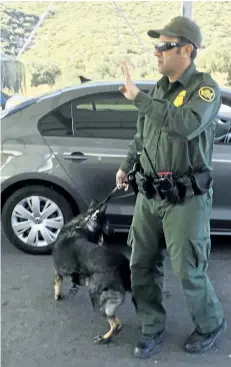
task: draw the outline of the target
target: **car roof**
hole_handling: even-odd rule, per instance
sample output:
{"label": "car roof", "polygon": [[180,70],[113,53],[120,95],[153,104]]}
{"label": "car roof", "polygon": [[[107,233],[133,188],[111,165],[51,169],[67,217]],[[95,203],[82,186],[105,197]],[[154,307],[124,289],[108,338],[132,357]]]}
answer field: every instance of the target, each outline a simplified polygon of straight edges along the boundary
{"label": "car roof", "polygon": [[[111,82],[105,81],[88,81],[81,84],[71,86],[58,89],[54,91],[49,92],[39,95],[41,96],[29,98],[17,105],[1,111],[1,118],[11,115],[24,109],[34,104],[39,103],[44,100],[46,99],[53,98],[61,94],[72,91],[88,88],[96,89],[99,87],[106,87],[113,86],[118,87],[125,83],[122,81],[109,81]],[[144,86],[151,87],[153,86],[157,83],[154,81],[134,81],[136,84],[142,87],[146,87]]]}
{"label": "car roof", "polygon": [[[16,113],[30,106],[41,102],[46,99],[53,98],[59,95],[64,93],[87,88],[97,89],[96,90],[100,87],[101,92],[103,87],[109,87],[111,86],[118,87],[124,84],[124,81],[89,81],[79,84],[71,86],[58,89],[57,90],[45,93],[37,97],[33,97],[29,98],[17,105],[1,111],[1,119]],[[155,85],[157,81],[153,80],[134,80],[134,82],[138,87],[143,88],[147,87],[151,88]],[[231,99],[231,90],[224,87],[219,87],[223,93],[225,99]]]}

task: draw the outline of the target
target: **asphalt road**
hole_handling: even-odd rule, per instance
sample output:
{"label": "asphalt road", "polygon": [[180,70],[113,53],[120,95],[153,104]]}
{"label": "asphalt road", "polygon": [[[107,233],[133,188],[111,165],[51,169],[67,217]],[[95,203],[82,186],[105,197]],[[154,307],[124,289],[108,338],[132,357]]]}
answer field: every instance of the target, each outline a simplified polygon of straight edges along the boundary
{"label": "asphalt road", "polygon": [[[146,361],[137,360],[133,356],[133,347],[139,332],[138,320],[129,298],[119,311],[119,315],[125,323],[123,330],[110,345],[104,346],[94,345],[92,339],[98,334],[107,330],[107,323],[98,316],[92,309],[86,290],[82,289],[72,300],[66,299],[58,303],[53,300],[53,277],[51,256],[33,256],[22,253],[9,244],[3,235],[2,240],[2,367],[61,367],[65,366],[72,367],[130,367],[155,365],[165,367],[187,367],[195,365],[202,367],[208,366],[231,367],[231,240],[225,239],[214,240],[209,265],[209,274],[224,307],[228,324],[228,329],[213,349],[202,355],[189,355],[181,349],[185,339],[193,329],[180,286],[173,275],[168,259],[166,261],[165,297],[164,301],[168,314],[167,324],[168,336],[165,344],[157,355]],[[64,291],[68,291],[69,283],[65,280]]]}

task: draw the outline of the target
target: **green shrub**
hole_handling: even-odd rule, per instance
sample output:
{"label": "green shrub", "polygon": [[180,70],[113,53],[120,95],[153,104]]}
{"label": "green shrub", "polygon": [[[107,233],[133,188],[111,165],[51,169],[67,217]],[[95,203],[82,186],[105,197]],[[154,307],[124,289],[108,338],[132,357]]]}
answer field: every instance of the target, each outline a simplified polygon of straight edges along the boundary
{"label": "green shrub", "polygon": [[33,86],[37,87],[39,85],[47,84],[52,87],[55,83],[57,77],[61,75],[61,71],[60,70],[57,66],[53,64],[53,65],[34,64],[32,67],[31,72],[31,84],[32,88]]}

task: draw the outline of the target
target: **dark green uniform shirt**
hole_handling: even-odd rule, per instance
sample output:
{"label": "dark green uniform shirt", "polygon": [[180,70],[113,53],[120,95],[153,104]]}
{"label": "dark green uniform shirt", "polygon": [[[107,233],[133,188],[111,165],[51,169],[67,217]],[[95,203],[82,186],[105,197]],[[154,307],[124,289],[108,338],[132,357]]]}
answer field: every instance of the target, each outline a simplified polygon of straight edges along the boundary
{"label": "dark green uniform shirt", "polygon": [[170,171],[177,175],[181,175],[195,171],[206,169],[212,169],[212,158],[213,146],[216,124],[216,117],[221,104],[221,99],[219,87],[209,74],[196,71],[194,63],[192,63],[182,76],[175,83],[170,83],[167,77],[162,77],[148,95],[141,91],[137,95],[134,103],[138,110],[139,114],[137,125],[137,132],[129,147],[129,151],[126,158],[122,163],[120,167],[126,173],[131,170],[136,159],[137,152],[141,152],[140,160],[143,168],[147,174],[153,174],[151,167],[145,154],[142,148],[146,147],[151,160],[157,172]]}

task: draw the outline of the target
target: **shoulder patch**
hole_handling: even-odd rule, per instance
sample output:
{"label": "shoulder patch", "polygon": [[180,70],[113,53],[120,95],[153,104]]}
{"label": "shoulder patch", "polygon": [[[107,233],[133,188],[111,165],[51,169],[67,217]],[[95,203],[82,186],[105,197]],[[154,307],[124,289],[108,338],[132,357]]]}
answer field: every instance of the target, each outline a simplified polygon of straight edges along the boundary
{"label": "shoulder patch", "polygon": [[208,102],[212,102],[214,100],[215,96],[215,92],[213,88],[208,86],[203,86],[205,87],[200,88],[198,93],[200,98],[205,101]]}

